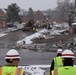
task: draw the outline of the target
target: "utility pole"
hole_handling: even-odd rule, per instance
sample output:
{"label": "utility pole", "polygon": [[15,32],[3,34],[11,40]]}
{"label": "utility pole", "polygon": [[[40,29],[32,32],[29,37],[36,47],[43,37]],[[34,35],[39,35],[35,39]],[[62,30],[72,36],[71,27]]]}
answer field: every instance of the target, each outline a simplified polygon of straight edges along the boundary
{"label": "utility pole", "polygon": [[[72,24],[72,31],[73,33],[72,32],[73,36],[73,48],[72,48],[74,52],[74,37],[75,39],[74,34],[74,29],[73,28],[74,28]],[[75,1],[74,8],[74,13],[76,17],[76,0]]]}
{"label": "utility pole", "polygon": [[76,0],[75,1],[75,10],[76,8]]}
{"label": "utility pole", "polygon": [[[74,51],[74,37],[75,39],[74,34],[74,28],[72,24],[72,38],[73,36],[72,43],[73,41],[72,46],[72,51]],[[75,0],[74,9],[73,15],[74,14],[76,17],[76,0]],[[74,20],[75,20],[75,19],[74,18]]]}

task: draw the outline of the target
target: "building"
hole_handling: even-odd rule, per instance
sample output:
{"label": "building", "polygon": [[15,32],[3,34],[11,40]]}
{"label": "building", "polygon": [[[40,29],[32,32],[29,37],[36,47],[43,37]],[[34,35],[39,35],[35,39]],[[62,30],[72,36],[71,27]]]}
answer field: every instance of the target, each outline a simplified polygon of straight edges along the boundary
{"label": "building", "polygon": [[35,20],[39,20],[40,21],[44,19],[45,17],[42,13],[42,12],[38,10],[38,11],[35,12],[34,16]]}
{"label": "building", "polygon": [[3,9],[0,9],[0,29],[2,29],[6,28],[6,15]]}

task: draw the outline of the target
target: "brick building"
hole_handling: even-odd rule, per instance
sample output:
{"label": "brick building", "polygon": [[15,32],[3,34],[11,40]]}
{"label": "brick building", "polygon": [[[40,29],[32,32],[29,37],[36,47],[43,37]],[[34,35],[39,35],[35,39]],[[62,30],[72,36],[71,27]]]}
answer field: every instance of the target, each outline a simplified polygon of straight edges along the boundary
{"label": "brick building", "polygon": [[40,20],[40,21],[44,19],[45,17],[42,13],[42,12],[38,10],[38,11],[35,12],[34,16],[35,20]]}
{"label": "brick building", "polygon": [[2,29],[6,28],[6,15],[4,11],[5,10],[0,9],[0,29]]}

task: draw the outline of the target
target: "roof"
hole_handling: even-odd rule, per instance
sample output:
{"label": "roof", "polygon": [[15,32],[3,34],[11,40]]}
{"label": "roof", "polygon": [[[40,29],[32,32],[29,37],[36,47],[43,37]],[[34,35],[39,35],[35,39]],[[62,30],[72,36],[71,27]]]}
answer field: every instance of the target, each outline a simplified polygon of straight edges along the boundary
{"label": "roof", "polygon": [[0,10],[0,17],[5,17],[6,16],[5,12],[1,9]]}

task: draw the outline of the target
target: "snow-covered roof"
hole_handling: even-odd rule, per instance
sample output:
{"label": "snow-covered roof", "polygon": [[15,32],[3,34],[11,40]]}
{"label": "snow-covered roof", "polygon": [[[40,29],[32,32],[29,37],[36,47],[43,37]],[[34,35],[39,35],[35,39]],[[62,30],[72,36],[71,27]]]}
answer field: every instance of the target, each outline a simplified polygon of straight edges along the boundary
{"label": "snow-covered roof", "polygon": [[2,8],[1,10],[6,14],[6,10]]}

